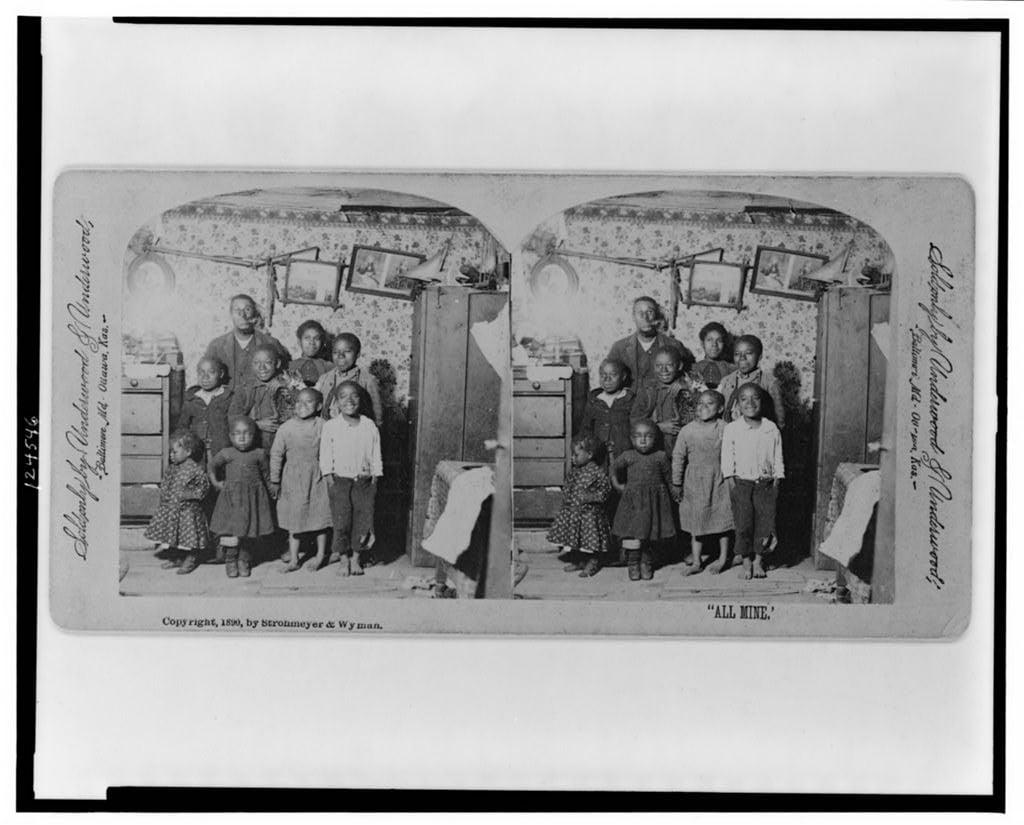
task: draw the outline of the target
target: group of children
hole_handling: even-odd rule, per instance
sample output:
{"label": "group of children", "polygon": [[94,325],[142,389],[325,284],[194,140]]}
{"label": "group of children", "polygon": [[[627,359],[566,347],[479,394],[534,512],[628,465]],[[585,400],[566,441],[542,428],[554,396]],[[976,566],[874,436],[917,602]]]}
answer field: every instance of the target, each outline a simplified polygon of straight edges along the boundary
{"label": "group of children", "polygon": [[729,567],[733,553],[742,558],[742,578],[765,577],[764,554],[775,542],[775,513],[778,490],[784,473],[780,428],[783,412],[774,379],[759,368],[763,347],[757,336],[743,335],[735,339],[735,364],[724,359],[728,335],[723,325],[713,321],[700,332],[705,358],[686,371],[678,350],[665,347],[653,353],[654,378],[636,388],[628,386],[629,370],[622,362],[608,358],[599,367],[599,388],[591,392],[572,450],[572,467],[564,484],[562,506],[546,538],[570,553],[566,572],[575,571],[585,577],[597,574],[611,550],[613,536],[619,540],[631,581],[653,578],[655,544],[684,532],[691,536],[691,553],[682,572],[687,576],[702,571],[702,540],[717,537],[718,557],[707,569],[716,575]]}
{"label": "group of children", "polygon": [[[281,351],[268,344],[258,345],[251,354],[249,375],[229,376],[224,361],[209,352],[197,364],[197,385],[187,390],[176,429],[170,440],[169,464],[162,483],[158,508],[144,534],[157,544],[164,568],[188,575],[204,560],[223,561],[228,578],[250,576],[256,544],[280,530],[288,532],[288,549],[282,557],[285,572],[299,571],[301,537],[315,537],[316,553],[304,566],[314,571],[337,559],[341,575],[360,575],[372,560],[374,505],[378,481],[383,476],[379,428],[384,415],[378,385],[369,371],[356,366],[362,344],[351,332],[338,334],[331,345],[331,362],[321,356],[329,336],[317,321],[305,321],[296,331],[302,354],[285,368]],[[327,555],[327,531],[333,531],[331,554]]]}

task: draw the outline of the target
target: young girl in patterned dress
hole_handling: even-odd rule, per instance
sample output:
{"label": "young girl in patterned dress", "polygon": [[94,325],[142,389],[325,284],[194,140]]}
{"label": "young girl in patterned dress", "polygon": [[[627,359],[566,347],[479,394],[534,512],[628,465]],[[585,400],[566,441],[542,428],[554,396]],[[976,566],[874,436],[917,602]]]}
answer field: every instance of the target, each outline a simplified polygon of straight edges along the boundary
{"label": "young girl in patterned dress", "polygon": [[574,440],[572,454],[573,466],[563,487],[562,505],[547,536],[549,542],[563,546],[569,554],[569,564],[563,569],[567,572],[578,571],[581,578],[595,575],[601,567],[600,557],[609,551],[610,528],[604,506],[613,489],[607,475],[594,460],[600,446],[595,436],[583,433]]}
{"label": "young girl in patterned dress", "polygon": [[731,535],[733,520],[728,487],[721,469],[721,452],[725,423],[721,420],[725,402],[721,394],[713,390],[705,390],[697,399],[697,420],[689,423],[680,432],[672,457],[672,490],[679,503],[680,528],[691,535],[692,556],[682,571],[686,576],[701,572],[701,538],[717,535],[719,546],[719,558],[709,566],[709,573],[717,574],[728,568]]}
{"label": "young girl in patterned dress", "polygon": [[655,423],[644,418],[634,424],[632,430],[632,449],[617,457],[611,465],[611,482],[622,495],[617,509],[612,532],[622,538],[622,547],[626,552],[629,580],[653,579],[653,542],[676,536],[673,507],[669,491],[671,476],[670,460],[663,450],[657,449],[658,429]]}
{"label": "young girl in patterned dress", "polygon": [[178,552],[161,566],[165,569],[177,568],[179,574],[190,574],[199,564],[198,554],[206,547],[210,530],[201,503],[211,487],[204,470],[196,459],[202,452],[202,441],[193,433],[187,430],[176,432],[170,441],[170,463],[161,485],[159,506],[144,534],[146,538],[159,543],[159,550]]}

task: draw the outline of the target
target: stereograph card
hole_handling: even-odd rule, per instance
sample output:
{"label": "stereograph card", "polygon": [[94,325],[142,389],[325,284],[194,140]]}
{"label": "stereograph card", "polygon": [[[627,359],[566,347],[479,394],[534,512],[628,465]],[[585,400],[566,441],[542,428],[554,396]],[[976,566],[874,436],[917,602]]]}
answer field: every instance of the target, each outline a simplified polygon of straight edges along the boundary
{"label": "stereograph card", "polygon": [[[678,636],[956,637],[967,625],[970,613],[975,211],[970,185],[955,176],[440,174],[255,171],[67,170],[57,180],[53,221],[50,615],[68,630],[331,633],[624,634]],[[634,301],[646,295],[661,314],[659,330],[700,360],[702,329],[718,321],[734,337],[756,334],[777,410],[785,468],[766,552],[767,576],[748,578],[734,553],[731,568],[712,574],[719,543],[703,542],[708,557],[696,575],[684,575],[689,535],[664,533],[653,543],[653,577],[632,582],[611,538],[603,566],[590,578],[563,571],[558,548],[547,540],[572,470],[572,437],[599,392],[605,355],[635,334]],[[203,562],[186,575],[157,524],[169,501],[194,482],[190,511],[203,529],[224,524],[223,502],[211,503],[210,470],[233,494],[255,495],[241,480],[244,454],[203,422],[193,482],[180,481],[173,436],[196,420],[183,418],[183,406],[207,408],[221,382],[232,395],[232,415],[292,416],[298,391],[343,368],[371,376],[382,457],[373,537],[357,536],[354,558],[375,556],[361,577],[346,558],[327,564],[332,545],[316,539],[331,522],[326,496],[234,501],[251,522],[278,518],[278,531],[264,524],[240,545],[251,559],[251,576],[226,576],[239,551],[181,529],[180,544]],[[252,432],[264,441],[264,485],[306,461],[306,483],[321,483],[319,465],[300,440],[298,424],[278,431],[261,423]],[[740,266],[747,290],[687,301],[688,267],[694,254],[719,249],[716,259]],[[308,355],[297,332],[306,320],[335,337],[335,350]],[[258,413],[252,386],[284,386],[292,405]],[[291,261],[323,261],[321,281],[294,282],[286,294],[285,275]],[[241,372],[202,385],[211,352]],[[358,274],[349,272],[354,246],[372,251]],[[256,336],[252,352],[245,352],[230,330]],[[269,385],[255,360],[278,361]],[[298,552],[289,562],[287,535],[295,535]],[[350,290],[362,278],[385,288]],[[389,270],[368,273],[375,254]]]}

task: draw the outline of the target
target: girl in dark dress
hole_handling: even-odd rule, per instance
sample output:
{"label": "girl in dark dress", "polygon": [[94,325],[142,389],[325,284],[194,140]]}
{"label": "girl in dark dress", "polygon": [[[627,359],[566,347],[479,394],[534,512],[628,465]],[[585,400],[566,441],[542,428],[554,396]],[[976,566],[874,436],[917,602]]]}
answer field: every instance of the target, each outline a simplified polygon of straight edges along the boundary
{"label": "girl in dark dress", "polygon": [[633,581],[653,578],[653,556],[651,543],[675,536],[674,509],[670,493],[671,477],[671,461],[663,450],[654,448],[658,441],[658,427],[651,421],[643,418],[634,424],[632,430],[632,449],[617,457],[611,466],[611,481],[622,497],[617,508],[612,532],[621,538],[627,561],[629,578]]}
{"label": "girl in dark dress", "polygon": [[[275,530],[274,514],[268,484],[269,471],[266,453],[261,447],[254,447],[257,430],[255,422],[247,416],[241,416],[232,420],[230,430],[231,445],[220,452],[210,461],[209,480],[220,491],[210,528],[220,536],[220,544],[225,547],[225,569],[228,577],[250,576],[253,555],[250,540],[272,534]],[[223,472],[223,481],[218,477]]]}

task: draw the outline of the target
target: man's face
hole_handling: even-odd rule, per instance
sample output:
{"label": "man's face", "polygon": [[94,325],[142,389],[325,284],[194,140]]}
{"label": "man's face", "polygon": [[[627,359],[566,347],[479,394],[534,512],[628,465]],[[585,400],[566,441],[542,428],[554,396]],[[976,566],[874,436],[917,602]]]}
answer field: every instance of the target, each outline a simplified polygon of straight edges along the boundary
{"label": "man's face", "polygon": [[240,333],[247,334],[251,333],[253,330],[256,313],[255,307],[251,301],[241,298],[237,298],[231,302],[230,310],[233,324],[235,330]]}
{"label": "man's face", "polygon": [[655,334],[657,330],[658,311],[656,306],[648,301],[639,301],[634,305],[633,314],[637,332],[646,336],[651,336]]}

